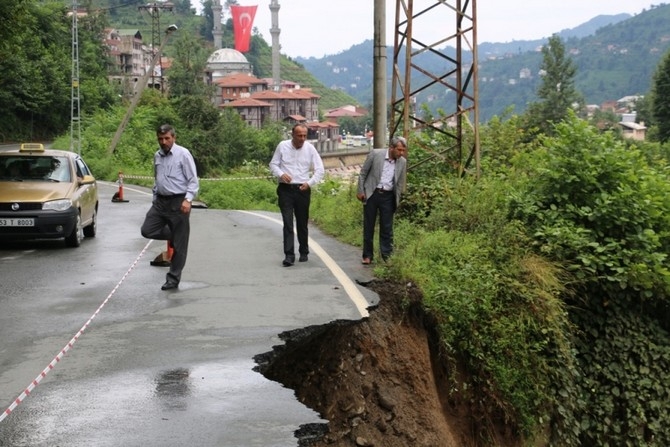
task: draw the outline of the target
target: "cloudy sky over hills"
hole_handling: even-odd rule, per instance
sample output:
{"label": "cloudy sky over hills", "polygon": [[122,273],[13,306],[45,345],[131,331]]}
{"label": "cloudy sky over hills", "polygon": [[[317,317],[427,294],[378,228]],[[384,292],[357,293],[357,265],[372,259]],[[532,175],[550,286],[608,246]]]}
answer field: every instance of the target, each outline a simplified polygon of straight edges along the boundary
{"label": "cloudy sky over hills", "polygon": [[[514,40],[529,40],[542,38],[565,29],[575,27],[598,15],[611,15],[624,13],[637,14],[655,4],[648,0],[615,1],[611,0],[562,0],[478,0],[477,4],[478,42],[508,42]],[[279,18],[281,52],[292,57],[322,57],[327,54],[336,54],[368,39],[373,39],[373,0],[279,0],[280,7]],[[415,35],[420,32],[420,40],[425,42],[441,40],[455,31],[455,16],[444,5],[423,16],[419,24],[419,19],[414,19]],[[238,0],[242,6],[258,5],[254,23],[267,42],[271,43],[271,17],[269,8],[270,0]],[[393,28],[396,2],[388,0],[386,4],[387,28],[387,45],[393,45]],[[415,13],[428,5],[436,5],[436,0],[414,0]],[[192,4],[197,4],[199,0],[192,0]],[[454,6],[455,0],[447,3]]]}

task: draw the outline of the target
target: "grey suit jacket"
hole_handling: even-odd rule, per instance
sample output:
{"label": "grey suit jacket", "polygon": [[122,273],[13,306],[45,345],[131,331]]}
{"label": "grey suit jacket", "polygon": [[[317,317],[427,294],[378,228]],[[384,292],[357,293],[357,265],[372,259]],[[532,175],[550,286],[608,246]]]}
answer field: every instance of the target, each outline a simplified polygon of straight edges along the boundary
{"label": "grey suit jacket", "polygon": [[[360,171],[358,182],[358,193],[364,193],[366,201],[374,192],[381,179],[384,161],[388,149],[373,149],[368,155]],[[394,184],[394,190],[396,207],[399,205],[401,196],[405,189],[406,165],[406,160],[403,156],[395,161]]]}

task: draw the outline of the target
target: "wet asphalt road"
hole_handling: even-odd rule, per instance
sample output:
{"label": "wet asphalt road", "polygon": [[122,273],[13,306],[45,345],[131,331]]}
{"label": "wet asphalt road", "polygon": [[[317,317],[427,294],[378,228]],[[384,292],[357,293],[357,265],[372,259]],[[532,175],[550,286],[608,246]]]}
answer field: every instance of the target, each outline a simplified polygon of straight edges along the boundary
{"label": "wet asphalt road", "polygon": [[4,418],[0,423],[0,446],[201,446],[297,446],[296,430],[303,424],[324,422],[318,415],[298,402],[291,391],[253,371],[253,357],[281,343],[277,335],[283,331],[345,319],[360,319],[368,305],[376,303],[377,296],[353,281],[371,279],[372,271],[360,265],[359,249],[338,243],[310,226],[311,253],[309,262],[282,268],[281,216],[277,213],[195,209],[192,214],[189,256],[178,291],[160,291],[167,268],[149,264],[166,246],[166,242],[144,240],[138,231],[152,199],[147,190],[126,185],[124,192],[125,203],[110,202],[119,186],[100,183],[100,206],[97,238],[86,239],[78,249],[63,248],[62,242],[0,244],[0,406]]}

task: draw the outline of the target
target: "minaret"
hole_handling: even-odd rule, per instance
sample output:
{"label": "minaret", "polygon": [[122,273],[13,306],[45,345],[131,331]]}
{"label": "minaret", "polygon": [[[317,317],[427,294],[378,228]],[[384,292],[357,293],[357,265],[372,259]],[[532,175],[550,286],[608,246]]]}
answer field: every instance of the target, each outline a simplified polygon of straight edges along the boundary
{"label": "minaret", "polygon": [[269,8],[271,11],[271,20],[272,26],[270,30],[272,41],[272,68],[273,90],[277,91],[281,89],[280,64],[280,46],[279,41],[280,29],[278,23],[278,14],[280,7],[278,0],[272,0]]}
{"label": "minaret", "polygon": [[212,4],[213,20],[213,28],[212,32],[214,40],[214,49],[217,50],[222,48],[222,37],[223,33],[222,26],[222,7],[220,1],[222,0],[213,0]]}

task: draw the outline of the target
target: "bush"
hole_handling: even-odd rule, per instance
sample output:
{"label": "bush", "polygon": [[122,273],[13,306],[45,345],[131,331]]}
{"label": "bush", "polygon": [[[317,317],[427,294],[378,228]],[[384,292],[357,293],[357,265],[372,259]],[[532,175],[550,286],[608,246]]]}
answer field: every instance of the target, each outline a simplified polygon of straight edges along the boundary
{"label": "bush", "polygon": [[572,117],[556,127],[555,137],[544,139],[544,148],[517,162],[527,171],[527,178],[519,183],[516,198],[512,200],[512,214],[522,220],[533,237],[537,252],[553,260],[563,262],[573,274],[575,295],[565,297],[569,305],[571,319],[578,329],[574,332],[579,374],[569,389],[578,391],[571,410],[581,445],[666,445],[670,443],[667,381],[670,356],[668,328],[669,250],[670,186],[662,164],[657,168],[646,161],[659,159],[602,133]]}
{"label": "bush", "polygon": [[316,222],[322,230],[346,243],[356,246],[362,246],[363,220],[363,204],[356,198],[357,188],[357,177],[343,181],[338,178],[327,178],[315,188],[311,196],[310,218]]}

